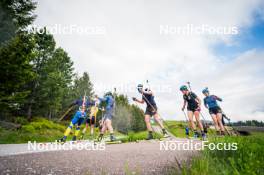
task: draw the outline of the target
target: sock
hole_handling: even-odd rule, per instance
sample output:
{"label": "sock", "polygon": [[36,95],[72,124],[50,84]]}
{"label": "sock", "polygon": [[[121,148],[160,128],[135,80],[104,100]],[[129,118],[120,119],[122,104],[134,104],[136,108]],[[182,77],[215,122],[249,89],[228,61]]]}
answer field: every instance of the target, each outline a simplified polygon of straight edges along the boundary
{"label": "sock", "polygon": [[73,126],[72,121],[64,133],[64,137],[65,135],[67,137],[70,133],[72,129]]}
{"label": "sock", "polygon": [[80,131],[80,127],[77,127],[75,131],[75,136],[77,137],[78,136]]}

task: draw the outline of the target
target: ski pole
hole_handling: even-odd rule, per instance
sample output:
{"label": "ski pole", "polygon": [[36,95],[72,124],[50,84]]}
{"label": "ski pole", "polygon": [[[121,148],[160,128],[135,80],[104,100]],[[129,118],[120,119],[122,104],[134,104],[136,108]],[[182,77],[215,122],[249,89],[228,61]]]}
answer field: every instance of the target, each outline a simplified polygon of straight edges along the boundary
{"label": "ski pole", "polygon": [[200,110],[200,113],[204,121],[206,121],[204,116],[202,112]]}
{"label": "ski pole", "polygon": [[63,118],[64,120],[64,118],[73,108],[73,106],[69,107],[71,108],[67,108],[69,109],[60,117],[58,121],[61,121]]}
{"label": "ski pole", "polygon": [[[168,129],[169,129],[169,126],[168,125],[158,112],[154,107],[148,100],[144,95],[142,91],[142,95],[144,99],[145,97],[145,99],[150,106],[152,107],[153,111],[157,112],[157,113],[160,117],[160,118]],[[147,85],[148,85],[150,91],[150,85],[148,80],[146,80]]]}
{"label": "ski pole", "polygon": [[187,83],[190,90],[192,93],[192,91],[191,87],[190,82],[185,82]]}
{"label": "ski pole", "polygon": [[189,121],[185,112],[186,111],[183,111],[187,124],[186,123],[185,132],[186,136],[189,137],[189,132],[188,123]]}

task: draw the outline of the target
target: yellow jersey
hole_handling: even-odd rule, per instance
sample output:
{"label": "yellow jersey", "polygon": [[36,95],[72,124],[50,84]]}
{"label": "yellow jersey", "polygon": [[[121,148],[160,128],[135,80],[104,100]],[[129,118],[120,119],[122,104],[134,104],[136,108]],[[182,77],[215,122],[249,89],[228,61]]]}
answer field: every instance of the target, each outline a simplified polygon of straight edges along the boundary
{"label": "yellow jersey", "polygon": [[95,116],[95,118],[97,114],[99,109],[97,108],[99,107],[93,106],[92,106],[90,110],[90,116]]}

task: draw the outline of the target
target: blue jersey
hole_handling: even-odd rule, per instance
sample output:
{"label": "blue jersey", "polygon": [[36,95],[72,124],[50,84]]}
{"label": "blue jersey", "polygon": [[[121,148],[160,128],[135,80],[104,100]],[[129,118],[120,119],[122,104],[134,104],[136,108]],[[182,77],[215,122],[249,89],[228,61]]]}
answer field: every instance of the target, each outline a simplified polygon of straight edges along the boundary
{"label": "blue jersey", "polygon": [[74,118],[84,118],[88,115],[87,114],[86,112],[78,111],[77,111],[74,116]]}
{"label": "blue jersey", "polygon": [[107,111],[112,110],[113,110],[115,102],[114,98],[112,96],[108,95],[107,96],[103,98],[99,98],[100,102],[106,102],[106,110],[109,110]]}
{"label": "blue jersey", "polygon": [[222,99],[214,95],[211,95],[204,98],[204,105],[209,108],[212,108],[220,106],[219,105],[218,106],[217,101],[222,101]]}

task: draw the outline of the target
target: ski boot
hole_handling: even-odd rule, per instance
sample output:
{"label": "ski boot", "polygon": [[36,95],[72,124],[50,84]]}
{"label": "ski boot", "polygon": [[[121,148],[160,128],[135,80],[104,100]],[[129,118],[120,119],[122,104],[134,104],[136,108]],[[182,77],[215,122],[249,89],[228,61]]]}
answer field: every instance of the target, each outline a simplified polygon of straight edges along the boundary
{"label": "ski boot", "polygon": [[220,131],[216,131],[216,136],[220,136],[221,134],[221,132]]}
{"label": "ski boot", "polygon": [[169,136],[166,130],[164,128],[162,129],[163,135],[164,138],[168,138]]}
{"label": "ski boot", "polygon": [[76,141],[77,139],[77,137],[75,136],[73,136],[72,141]]}
{"label": "ski boot", "polygon": [[145,139],[148,140],[154,139],[152,132],[151,130],[148,134],[148,137]]}
{"label": "ski boot", "polygon": [[57,143],[61,143],[64,144],[66,141],[66,137],[64,137],[55,141],[59,142]]}
{"label": "ski boot", "polygon": [[221,131],[221,136],[225,136],[226,135],[225,131]]}
{"label": "ski boot", "polygon": [[187,126],[185,129],[186,138],[189,139],[189,128]]}
{"label": "ski boot", "polygon": [[100,134],[97,139],[98,142],[101,142],[103,138],[103,134]]}
{"label": "ski boot", "polygon": [[110,142],[113,142],[117,140],[113,134],[110,134]]}
{"label": "ski boot", "polygon": [[198,138],[199,136],[198,132],[196,131],[194,131],[194,138]]}

